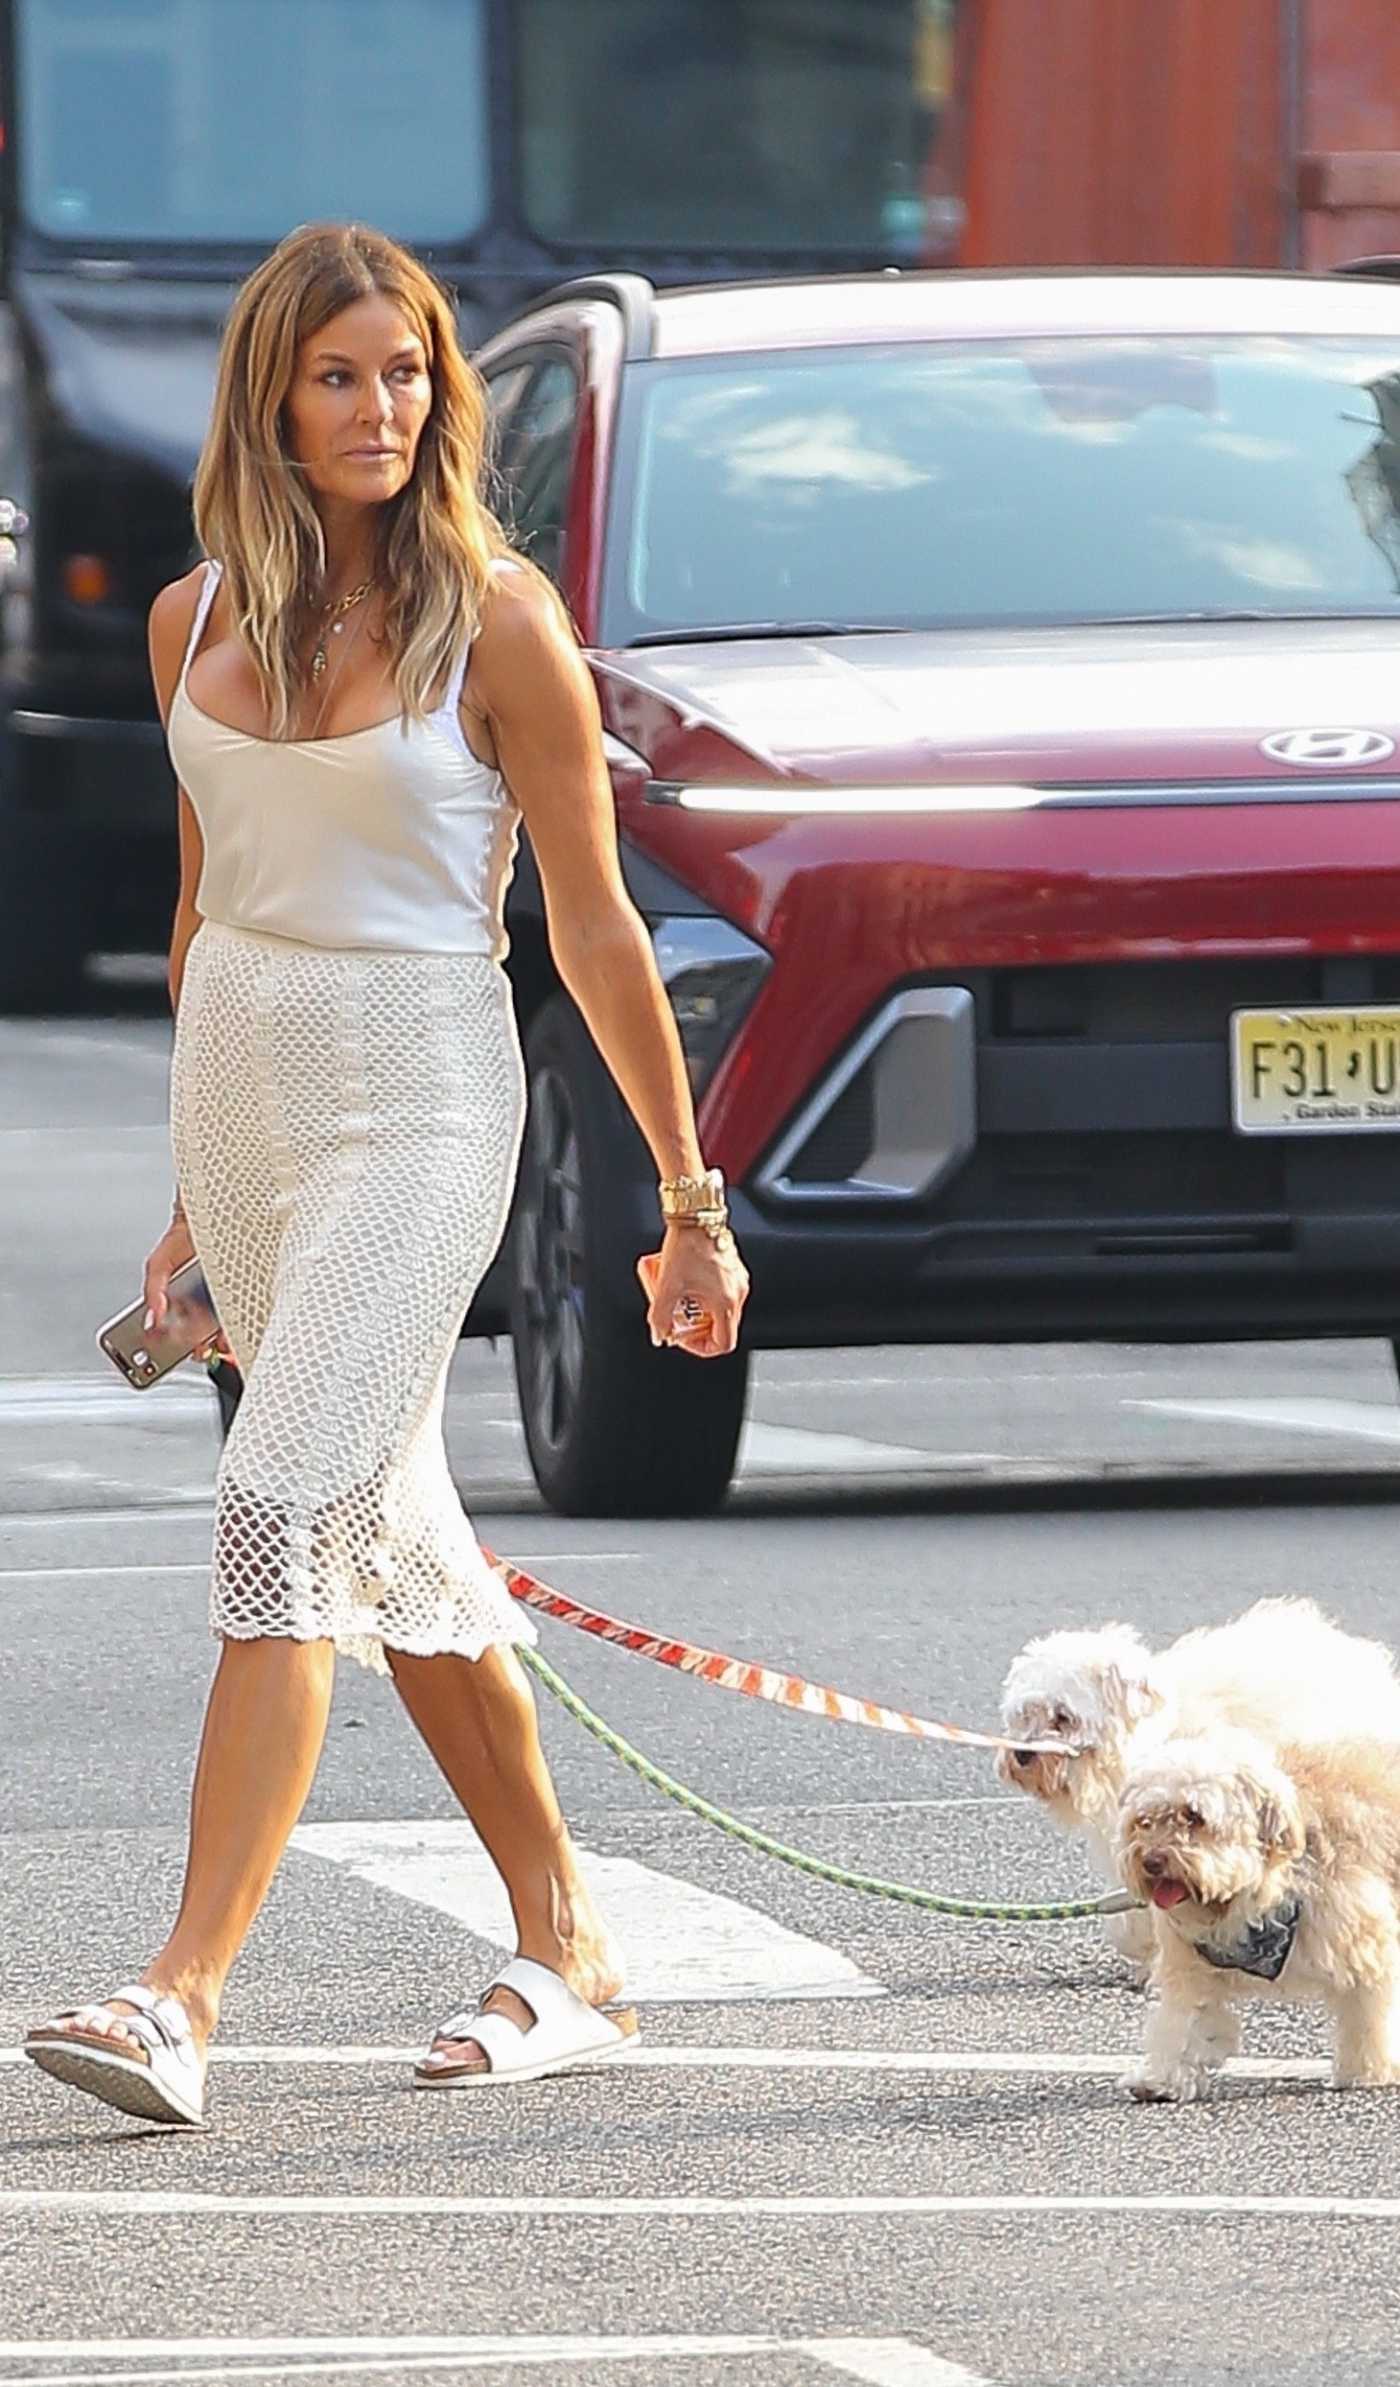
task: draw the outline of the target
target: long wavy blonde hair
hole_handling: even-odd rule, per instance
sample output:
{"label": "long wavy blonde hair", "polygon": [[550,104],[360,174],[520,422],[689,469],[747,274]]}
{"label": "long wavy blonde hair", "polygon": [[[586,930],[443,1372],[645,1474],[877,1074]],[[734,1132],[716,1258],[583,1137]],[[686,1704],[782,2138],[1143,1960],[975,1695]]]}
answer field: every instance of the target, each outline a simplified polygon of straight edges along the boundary
{"label": "long wavy blonde hair", "polygon": [[323,599],[326,554],[322,527],[302,468],[292,456],[284,411],[301,344],[354,302],[379,293],[396,304],[424,345],[433,392],[411,479],[399,495],[379,506],[377,575],[386,595],[384,628],[402,713],[419,718],[479,621],[492,560],[509,551],[505,534],[482,496],[487,430],[485,391],[458,343],[452,306],[444,289],[410,252],[383,234],[357,224],[320,224],[295,229],[255,270],[238,293],[222,339],[212,419],[194,481],[194,524],[205,553],[221,559],[237,631],[253,659],[274,739],[286,736],[307,679],[299,651]]}

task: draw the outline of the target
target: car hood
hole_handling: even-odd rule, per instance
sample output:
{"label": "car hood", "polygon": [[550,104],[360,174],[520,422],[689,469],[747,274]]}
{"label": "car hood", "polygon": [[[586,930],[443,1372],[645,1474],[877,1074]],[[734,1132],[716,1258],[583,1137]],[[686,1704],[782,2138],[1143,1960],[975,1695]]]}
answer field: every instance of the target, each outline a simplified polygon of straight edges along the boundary
{"label": "car hood", "polygon": [[[1075,783],[1109,777],[1130,782],[1206,776],[1296,779],[1297,770],[1260,752],[1261,739],[1288,730],[1375,729],[1400,742],[1400,622],[1386,620],[1187,624],[741,640],[611,652],[596,659],[609,687],[611,724],[664,777],[683,778],[699,757],[709,778],[749,760],[759,772],[841,783],[877,778],[903,783],[923,777]],[[1370,769],[1397,768],[1384,754]]]}

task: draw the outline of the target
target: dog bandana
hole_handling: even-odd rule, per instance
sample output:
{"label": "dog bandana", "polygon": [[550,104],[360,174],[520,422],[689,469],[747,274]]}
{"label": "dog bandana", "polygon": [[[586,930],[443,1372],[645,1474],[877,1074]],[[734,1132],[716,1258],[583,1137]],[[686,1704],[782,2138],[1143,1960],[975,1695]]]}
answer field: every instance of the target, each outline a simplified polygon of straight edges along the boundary
{"label": "dog bandana", "polygon": [[1196,1942],[1197,1952],[1210,1964],[1220,1969],[1237,1970],[1270,1981],[1278,1979],[1293,1948],[1301,1917],[1301,1901],[1295,1898],[1284,1903],[1248,1927],[1242,1940],[1224,1948],[1205,1942]]}

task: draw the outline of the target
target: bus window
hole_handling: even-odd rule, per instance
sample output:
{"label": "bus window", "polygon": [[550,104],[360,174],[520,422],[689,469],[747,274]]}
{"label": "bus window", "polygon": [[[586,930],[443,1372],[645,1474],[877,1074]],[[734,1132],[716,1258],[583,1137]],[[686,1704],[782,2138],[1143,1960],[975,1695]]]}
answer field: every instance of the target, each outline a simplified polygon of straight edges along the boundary
{"label": "bus window", "polygon": [[485,0],[348,0],[61,0],[16,0],[16,40],[21,212],[35,229],[53,238],[89,245],[154,242],[271,243],[297,223],[320,218],[360,218],[408,240],[461,245],[485,218],[489,189]]}
{"label": "bus window", "polygon": [[533,231],[549,240],[627,254],[663,249],[852,251],[919,258],[946,239],[946,202],[933,201],[931,170],[950,86],[954,0],[688,0],[517,0],[517,67],[522,95],[522,207]]}

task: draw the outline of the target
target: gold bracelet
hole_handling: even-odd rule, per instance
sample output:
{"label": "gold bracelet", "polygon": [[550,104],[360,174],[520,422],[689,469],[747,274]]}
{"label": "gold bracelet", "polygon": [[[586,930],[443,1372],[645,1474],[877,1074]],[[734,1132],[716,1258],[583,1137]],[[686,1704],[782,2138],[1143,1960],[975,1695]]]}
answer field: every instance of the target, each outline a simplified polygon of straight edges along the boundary
{"label": "gold bracelet", "polygon": [[711,1211],[703,1213],[692,1213],[683,1218],[668,1220],[667,1225],[683,1226],[706,1235],[720,1252],[728,1252],[735,1248],[733,1235],[729,1225],[727,1211]]}
{"label": "gold bracelet", "polygon": [[661,1212],[665,1219],[697,1220],[703,1217],[727,1214],[724,1178],[719,1169],[709,1169],[699,1176],[684,1175],[661,1180],[658,1189]]}

